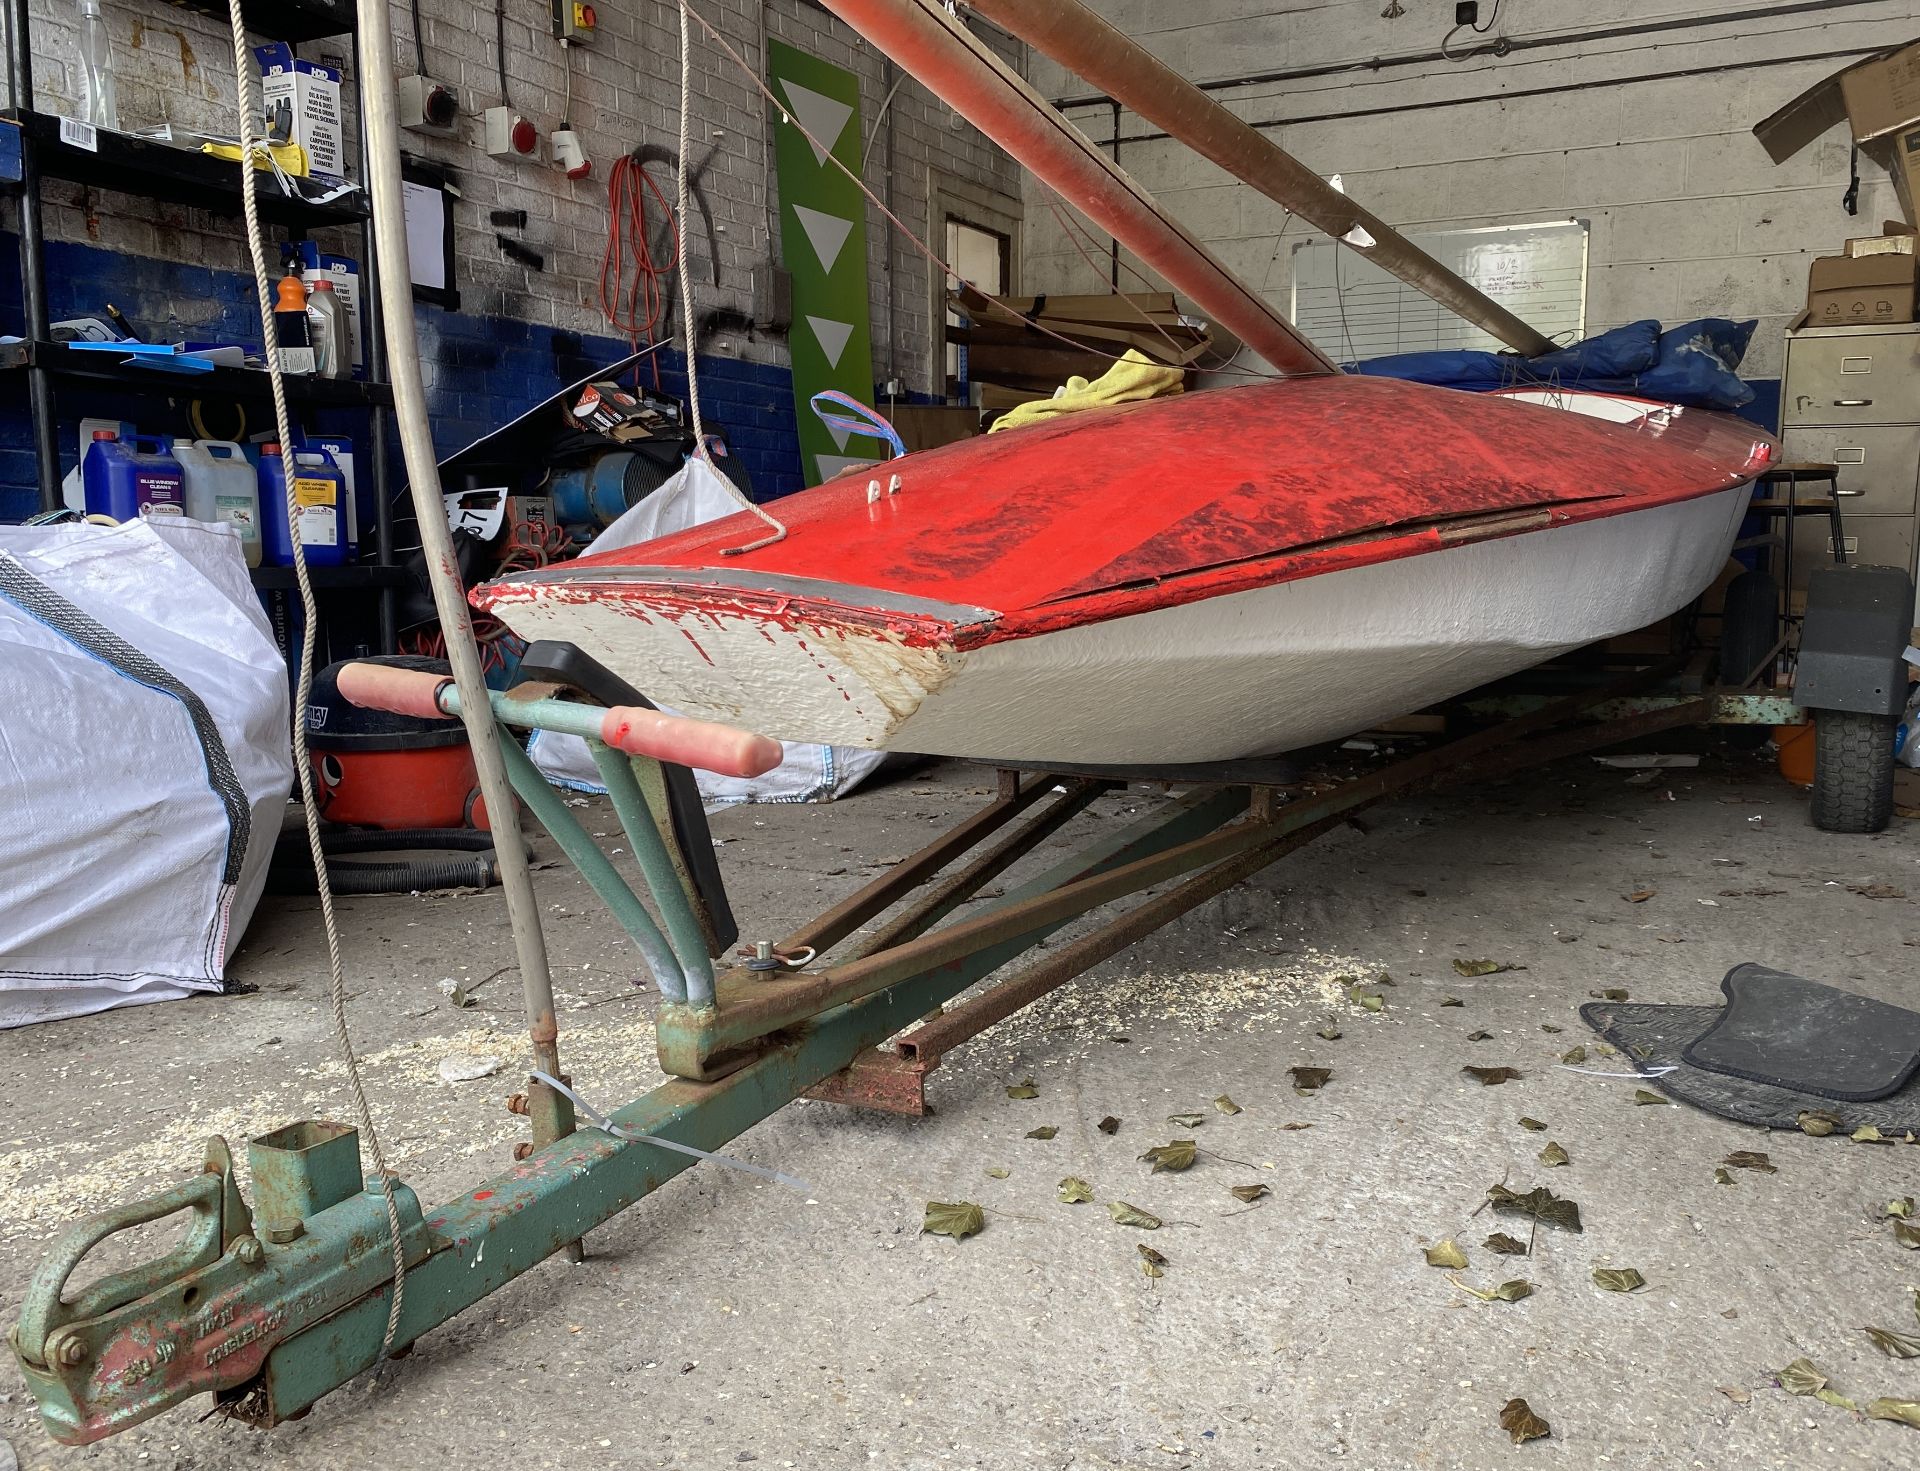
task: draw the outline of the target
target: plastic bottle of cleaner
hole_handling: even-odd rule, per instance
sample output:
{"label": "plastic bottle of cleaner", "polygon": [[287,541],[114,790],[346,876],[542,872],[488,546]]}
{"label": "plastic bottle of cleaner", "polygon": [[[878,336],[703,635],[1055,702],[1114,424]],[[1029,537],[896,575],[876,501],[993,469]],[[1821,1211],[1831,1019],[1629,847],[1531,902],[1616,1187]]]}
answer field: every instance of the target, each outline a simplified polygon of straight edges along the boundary
{"label": "plastic bottle of cleaner", "polygon": [[179,515],[183,513],[184,478],[180,463],[172,456],[164,440],[135,435],[124,442],[111,430],[96,430],[81,469],[87,514],[102,515],[122,523],[146,515]]}
{"label": "plastic bottle of cleaner", "polygon": [[81,121],[110,130],[118,130],[117,102],[110,39],[98,0],[78,0],[78,78]]}
{"label": "plastic bottle of cleaner", "polygon": [[210,523],[224,522],[233,526],[240,537],[246,565],[257,568],[262,560],[261,524],[257,474],[238,443],[205,439],[197,441],[175,440],[174,453],[185,475],[185,514],[192,519]]}
{"label": "plastic bottle of cleaner", "polygon": [[315,371],[318,376],[335,379],[350,378],[352,371],[352,348],[347,336],[346,316],[332,281],[322,276],[314,282],[306,305],[316,366]]}
{"label": "plastic bottle of cleaner", "polygon": [[350,437],[335,435],[302,435],[302,447],[326,451],[341,474],[345,489],[344,539],[346,560],[353,563],[359,559],[361,534],[360,508],[357,498],[356,465],[357,454],[354,442]]}
{"label": "plastic bottle of cleaner", "polygon": [[275,312],[275,322],[281,369],[284,374],[313,374],[316,369],[306,287],[297,274],[290,271],[278,284]]}
{"label": "plastic bottle of cleaner", "polygon": [[288,481],[291,476],[301,541],[307,563],[312,566],[342,565],[346,560],[344,530],[344,482],[330,455],[324,450],[301,448],[286,457],[278,444],[270,443],[261,446],[259,485],[263,554],[269,565],[292,565],[294,558],[287,513]]}

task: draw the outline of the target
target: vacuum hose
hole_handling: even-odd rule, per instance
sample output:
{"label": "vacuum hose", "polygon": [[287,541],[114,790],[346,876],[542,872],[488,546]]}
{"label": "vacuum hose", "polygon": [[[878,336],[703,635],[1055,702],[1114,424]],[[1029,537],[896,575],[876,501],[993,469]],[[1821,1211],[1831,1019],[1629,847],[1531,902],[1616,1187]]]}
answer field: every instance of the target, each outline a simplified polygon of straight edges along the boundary
{"label": "vacuum hose", "polygon": [[[322,846],[333,891],[346,894],[397,894],[464,887],[487,888],[499,880],[492,833],[477,830],[445,829],[371,830],[343,829],[322,832]],[[317,882],[303,832],[295,832],[281,836],[268,872],[265,892],[282,895],[316,893]],[[409,850],[431,851],[432,857],[378,861],[344,861],[349,855],[391,853]],[[474,855],[463,858],[452,857],[457,853]]]}

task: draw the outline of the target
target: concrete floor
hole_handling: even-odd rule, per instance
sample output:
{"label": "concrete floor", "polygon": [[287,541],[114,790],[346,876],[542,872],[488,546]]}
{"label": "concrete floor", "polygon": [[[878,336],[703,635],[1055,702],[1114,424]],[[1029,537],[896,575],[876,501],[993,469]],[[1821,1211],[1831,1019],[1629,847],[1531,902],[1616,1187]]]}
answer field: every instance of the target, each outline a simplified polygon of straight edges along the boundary
{"label": "concrete floor", "polygon": [[[1720,756],[1649,789],[1582,761],[1513,782],[1385,807],[1193,915],[955,1055],[930,1081],[938,1115],[918,1122],[799,1103],[738,1141],[737,1154],[805,1177],[810,1195],[702,1166],[594,1235],[585,1266],[544,1265],[299,1422],[264,1435],[182,1409],[87,1451],[52,1446],[11,1370],[0,1375],[0,1430],[26,1467],[583,1467],[1212,1468],[1746,1467],[1879,1468],[1920,1465],[1920,1432],[1781,1393],[1768,1372],[1806,1354],[1849,1396],[1920,1398],[1920,1363],[1883,1359],[1859,1329],[1869,1323],[1911,1332],[1920,1261],[1874,1220],[1887,1198],[1916,1190],[1920,1154],[1835,1139],[1762,1135],[1677,1107],[1634,1107],[1634,1085],[1556,1070],[1590,989],[1627,985],[1637,1000],[1711,1001],[1728,966],[1752,958],[1911,1004],[1920,921],[1908,900],[1863,898],[1848,885],[1886,884],[1920,894],[1920,830],[1906,821],[1873,840],[1820,835],[1763,760]],[[0,1080],[0,1315],[11,1321],[40,1245],[65,1219],[177,1179],[209,1131],[235,1140],[297,1116],[346,1116],[323,1000],[324,961],[311,903],[267,902],[233,968],[255,993],[130,1011],[8,1034]],[[501,1106],[520,1058],[514,977],[496,974],[467,1012],[443,1003],[437,981],[489,977],[512,957],[500,902],[493,896],[351,900],[344,906],[355,1025],[374,1106],[397,1164],[432,1202],[503,1166],[519,1125]],[[744,808],[715,819],[747,935],[779,933],[981,801],[980,773],[944,765],[826,809]],[[622,1100],[657,1082],[648,1012],[617,934],[569,868],[537,874],[564,993],[562,1050],[589,1099]],[[1512,1223],[1478,1211],[1489,1183],[1549,1184],[1582,1205],[1585,1234],[1541,1232],[1531,1260],[1495,1258],[1479,1242]],[[1422,1247],[1450,1235],[1468,1247],[1471,1283],[1531,1279],[1525,1302],[1480,1304],[1423,1261]],[[1151,1235],[1114,1226],[1100,1204],[1060,1205],[1055,1183],[1073,1173],[1168,1220]],[[973,1199],[990,1209],[985,1233],[962,1243],[916,1234],[927,1200]],[[1150,1175],[1140,1152],[1187,1132],[1165,1120],[1188,1109],[1208,1115],[1192,1136],[1210,1152],[1187,1173]],[[1512,1447],[1495,1418],[1516,1394],[1552,1423],[1553,1438]],[[500,1077],[449,1088],[435,1074],[443,1056],[492,1052],[507,1061]],[[1348,1005],[1340,976],[1393,975],[1379,1015]],[[1768,1148],[1780,1172],[1714,1182],[1722,1155]],[[1626,1297],[1590,1285],[1595,1265],[1636,1266],[1649,1286]],[[1521,1080],[1485,1088],[1459,1071],[1466,1062],[1517,1066]],[[1287,1067],[1332,1067],[1317,1096],[1296,1096]],[[1491,958],[1526,968],[1465,980],[1453,958]],[[1108,799],[1079,832],[1162,798]],[[1157,1282],[1138,1270],[1139,1240],[1170,1259]],[[1255,1180],[1274,1195],[1247,1210],[1227,1190]],[[1549,1137],[1572,1156],[1565,1169],[1535,1163]],[[1031,1076],[1040,1097],[1010,1101],[1003,1087]]]}

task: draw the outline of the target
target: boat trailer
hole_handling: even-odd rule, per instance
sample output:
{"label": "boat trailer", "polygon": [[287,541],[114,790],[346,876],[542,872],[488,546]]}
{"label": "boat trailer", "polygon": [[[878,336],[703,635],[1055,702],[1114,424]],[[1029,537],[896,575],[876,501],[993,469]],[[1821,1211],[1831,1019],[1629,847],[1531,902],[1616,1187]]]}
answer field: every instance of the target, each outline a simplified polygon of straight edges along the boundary
{"label": "boat trailer", "polygon": [[[628,754],[621,732],[654,716],[643,699],[567,646],[534,645],[524,667],[533,683],[491,698],[499,726],[585,736],[640,874],[639,888],[607,857],[513,739],[502,740],[515,792],[629,935],[659,992],[657,1027],[665,1083],[613,1112],[605,1127],[578,1125],[569,1091],[534,1076],[507,1104],[531,1125],[507,1171],[432,1209],[393,1179],[405,1266],[403,1308],[389,1346],[385,1333],[395,1269],[383,1181],[363,1176],[358,1132],[335,1122],[299,1120],[249,1141],[253,1203],[242,1196],[226,1141],[209,1139],[196,1173],[179,1185],[66,1227],[31,1281],[10,1341],[52,1437],[67,1444],[93,1443],[204,1392],[228,1415],[264,1427],[304,1415],[320,1398],[560,1251],[578,1252],[585,1236],[695,1163],[796,1098],[811,1097],[914,1115],[926,1112],[925,1079],[949,1050],[1383,799],[1462,780],[1496,778],[1537,764],[1699,722],[1778,725],[1806,718],[1786,695],[1713,690],[1673,663],[1645,666],[1556,698],[1504,701],[1502,718],[1407,757],[1310,780],[1279,761],[1159,775],[1181,793],[994,899],[981,892],[1124,779],[1108,774],[1000,771],[997,792],[982,809],[817,918],[717,969],[737,938],[689,771]],[[88,1256],[115,1235],[177,1215],[188,1221],[171,1254],[70,1287]],[[408,708],[460,714],[454,682],[417,673]],[[1068,925],[1130,896],[1138,901],[1016,969],[1013,964]],[[551,1016],[534,1021],[532,1043],[556,1046]]]}

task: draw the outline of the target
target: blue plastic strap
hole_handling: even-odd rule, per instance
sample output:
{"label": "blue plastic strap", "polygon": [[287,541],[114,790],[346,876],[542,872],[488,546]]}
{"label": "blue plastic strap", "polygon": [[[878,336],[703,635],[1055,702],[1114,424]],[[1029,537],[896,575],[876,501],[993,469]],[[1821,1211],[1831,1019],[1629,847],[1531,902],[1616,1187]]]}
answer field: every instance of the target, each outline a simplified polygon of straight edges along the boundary
{"label": "blue plastic strap", "polygon": [[885,440],[891,448],[891,457],[899,457],[907,452],[902,439],[887,420],[872,409],[840,390],[825,390],[812,396],[809,403],[819,418],[828,428]]}

